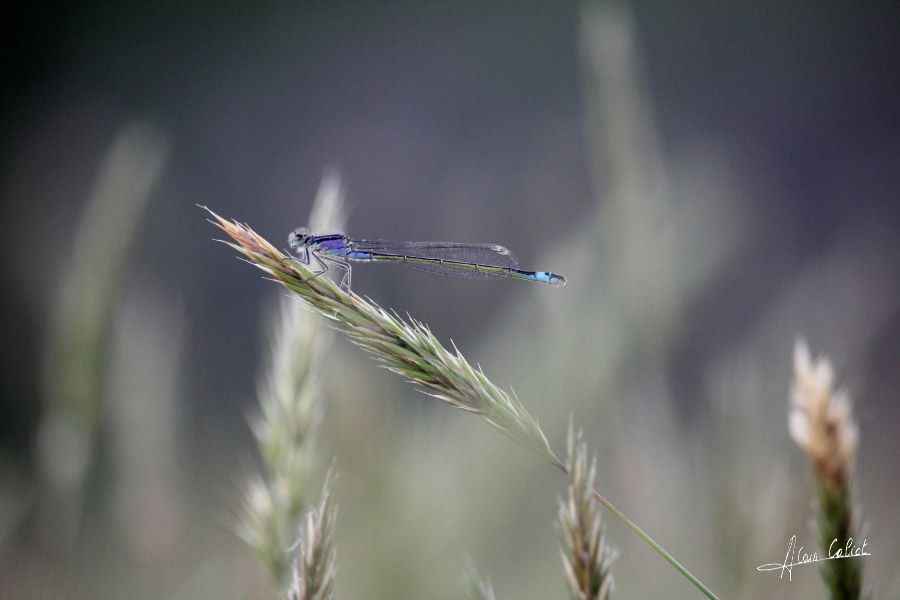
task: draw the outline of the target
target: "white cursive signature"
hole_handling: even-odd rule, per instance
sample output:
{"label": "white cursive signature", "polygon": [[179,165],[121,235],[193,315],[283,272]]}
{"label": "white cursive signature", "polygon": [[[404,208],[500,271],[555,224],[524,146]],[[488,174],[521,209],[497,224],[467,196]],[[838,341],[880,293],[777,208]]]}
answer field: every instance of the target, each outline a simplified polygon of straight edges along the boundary
{"label": "white cursive signature", "polygon": [[781,570],[780,579],[787,572],[791,582],[792,568],[795,566],[837,559],[842,559],[866,556],[870,556],[870,552],[866,552],[867,541],[864,537],[862,545],[855,545],[853,538],[849,538],[844,546],[835,548],[838,542],[837,538],[829,545],[828,556],[820,558],[817,552],[805,552],[803,546],[796,548],[796,535],[792,535],[789,541],[784,563],[771,563],[758,566],[757,571],[766,571]]}

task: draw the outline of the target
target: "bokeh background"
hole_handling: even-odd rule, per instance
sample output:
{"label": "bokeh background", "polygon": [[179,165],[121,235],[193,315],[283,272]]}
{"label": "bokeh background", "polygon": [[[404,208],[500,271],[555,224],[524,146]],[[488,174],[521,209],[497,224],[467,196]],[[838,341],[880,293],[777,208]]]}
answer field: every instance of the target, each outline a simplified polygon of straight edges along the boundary
{"label": "bokeh background", "polygon": [[[830,358],[854,401],[862,436],[855,483],[869,540],[864,572],[877,597],[900,597],[899,436],[900,342],[900,18],[890,3],[692,2],[528,2],[274,3],[227,6],[210,3],[13,3],[3,8],[0,194],[2,201],[0,444],[0,598],[261,598],[278,596],[235,531],[243,482],[258,462],[248,423],[267,356],[267,327],[282,292],[220,244],[198,203],[245,222],[277,244],[305,220],[324,174],[338,172],[349,204],[347,231],[354,236],[501,243],[515,250],[523,267],[564,272],[570,283],[560,290],[517,282],[464,282],[375,265],[354,269],[354,289],[429,324],[442,341],[452,340],[500,386],[514,389],[561,453],[570,414],[599,456],[598,488],[723,597],[821,597],[816,568],[796,569],[791,583],[754,567],[781,559],[791,534],[811,546],[811,474],[786,430],[792,347],[799,336]],[[329,350],[321,455],[337,457],[339,598],[458,598],[466,556],[492,581],[500,598],[547,598],[565,595],[554,518],[565,478],[482,423],[414,392],[340,338]],[[621,553],[614,567],[620,598],[696,598],[699,593],[617,522],[607,519],[609,540]]]}

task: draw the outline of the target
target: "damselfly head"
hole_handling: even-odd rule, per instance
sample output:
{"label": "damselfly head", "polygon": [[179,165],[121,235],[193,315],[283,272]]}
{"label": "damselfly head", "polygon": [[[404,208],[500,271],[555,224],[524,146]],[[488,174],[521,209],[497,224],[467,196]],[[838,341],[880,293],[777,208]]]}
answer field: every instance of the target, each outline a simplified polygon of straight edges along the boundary
{"label": "damselfly head", "polygon": [[296,251],[297,250],[305,245],[311,236],[311,233],[309,229],[301,227],[292,231],[288,238],[288,242],[291,249]]}

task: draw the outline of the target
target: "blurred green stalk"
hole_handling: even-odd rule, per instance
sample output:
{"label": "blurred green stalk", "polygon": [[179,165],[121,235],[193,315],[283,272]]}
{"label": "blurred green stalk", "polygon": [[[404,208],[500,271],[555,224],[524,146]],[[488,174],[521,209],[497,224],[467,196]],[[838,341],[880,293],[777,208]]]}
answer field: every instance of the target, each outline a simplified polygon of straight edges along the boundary
{"label": "blurred green stalk", "polygon": [[[111,322],[122,280],[126,273],[127,257],[153,189],[162,172],[168,156],[168,141],[162,133],[143,123],[134,123],[124,128],[113,143],[103,163],[94,188],[79,224],[68,228],[60,238],[73,240],[71,254],[60,256],[62,280],[50,326],[43,369],[43,395],[46,408],[39,431],[38,450],[43,476],[52,489],[44,500],[51,503],[57,494],[79,496],[57,503],[66,518],[65,535],[74,536],[81,504],[80,490],[84,474],[90,463],[95,434],[100,425],[107,395],[105,378]],[[53,536],[58,537],[59,531],[54,527]]]}

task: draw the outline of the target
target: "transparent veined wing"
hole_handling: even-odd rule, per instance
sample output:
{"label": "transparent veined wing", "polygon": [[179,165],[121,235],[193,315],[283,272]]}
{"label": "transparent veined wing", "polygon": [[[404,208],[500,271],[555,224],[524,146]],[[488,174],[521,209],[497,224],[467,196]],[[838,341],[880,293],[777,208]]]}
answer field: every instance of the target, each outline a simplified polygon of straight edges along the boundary
{"label": "transparent veined wing", "polygon": [[[376,262],[400,262],[413,269],[439,275],[465,279],[488,279],[500,277],[508,277],[509,273],[487,270],[479,270],[476,266],[481,266],[517,269],[517,259],[506,247],[494,244],[478,244],[435,242],[404,242],[384,240],[354,240],[351,244],[353,251],[372,253],[372,260]],[[418,261],[416,259],[444,260],[459,263],[455,265]]]}

